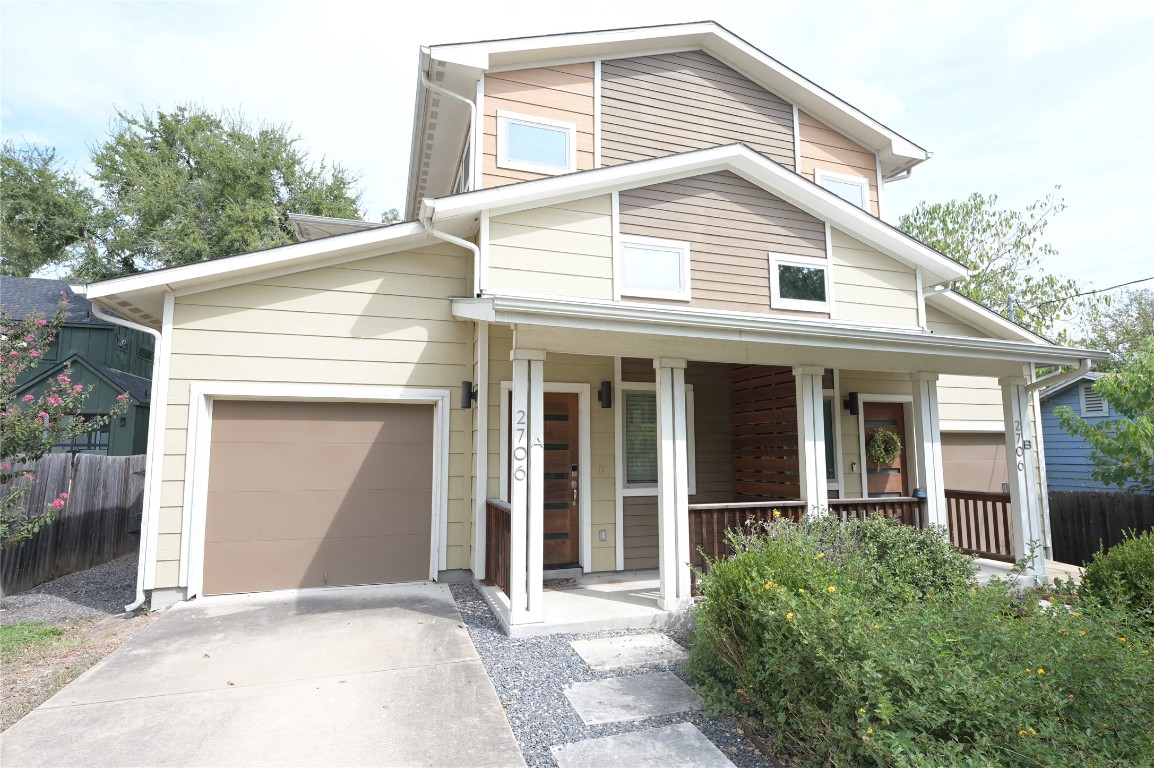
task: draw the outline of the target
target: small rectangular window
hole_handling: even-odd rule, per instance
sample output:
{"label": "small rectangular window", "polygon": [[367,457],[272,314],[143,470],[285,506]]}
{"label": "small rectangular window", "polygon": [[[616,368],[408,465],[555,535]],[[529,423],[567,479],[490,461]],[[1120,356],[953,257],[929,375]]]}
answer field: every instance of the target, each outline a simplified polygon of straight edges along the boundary
{"label": "small rectangular window", "polygon": [[561,174],[576,170],[576,127],[573,123],[497,110],[497,163],[499,167],[545,174]]}
{"label": "small rectangular window", "polygon": [[771,298],[773,308],[812,311],[829,311],[829,270],[826,262],[797,257],[781,256],[770,254],[770,265]]}
{"label": "small rectangular window", "polygon": [[689,282],[690,247],[688,242],[630,236],[621,238],[620,252],[621,264],[622,294],[634,297],[647,297],[680,300],[689,300],[691,296]]}
{"label": "small rectangular window", "polygon": [[1084,384],[1081,388],[1081,415],[1084,417],[1096,417],[1109,416],[1109,409],[1108,404],[1104,398],[1094,390],[1093,384]]}
{"label": "small rectangular window", "polygon": [[[656,391],[654,385],[630,383],[622,394],[623,407],[621,411],[623,442],[624,490],[633,492],[626,495],[651,495],[656,493],[658,482],[658,455]],[[690,494],[696,493],[696,461],[694,415],[694,398],[692,386],[686,385],[686,400],[687,452]]]}
{"label": "small rectangular window", "polygon": [[818,169],[815,173],[815,180],[818,185],[864,210],[868,210],[869,196],[869,182],[867,178],[847,175]]}

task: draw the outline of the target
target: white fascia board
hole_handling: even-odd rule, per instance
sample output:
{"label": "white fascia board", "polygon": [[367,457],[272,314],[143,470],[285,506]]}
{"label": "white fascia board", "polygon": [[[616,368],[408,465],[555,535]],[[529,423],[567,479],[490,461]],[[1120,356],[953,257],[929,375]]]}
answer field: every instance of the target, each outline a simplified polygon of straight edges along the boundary
{"label": "white fascia board", "polygon": [[311,241],[179,267],[106,280],[75,287],[76,292],[89,298],[144,292],[174,290],[197,282],[218,280],[250,274],[254,277],[265,271],[278,270],[298,266],[303,269],[312,261],[331,258],[346,253],[369,250],[379,246],[394,248],[415,245],[431,238],[419,222],[407,222]]}
{"label": "white fascia board", "polygon": [[609,302],[552,300],[499,296],[453,300],[452,311],[459,318],[508,324],[521,323],[579,329],[762,343],[771,343],[911,354],[948,354],[952,356],[1026,363],[1065,365],[1088,357],[1102,359],[1105,354],[1080,349],[1003,340],[930,334],[918,329],[875,328],[823,320],[817,322],[778,317],[697,309],[689,310]]}
{"label": "white fascia board", "polygon": [[852,204],[741,144],[733,144],[488,189],[424,202],[422,216],[431,210],[435,222],[475,216],[482,210],[499,215],[641,186],[648,186],[696,175],[726,170],[731,171],[867,244],[911,267],[923,267],[934,283],[965,279],[969,270]]}
{"label": "white fascia board", "polygon": [[1050,341],[1004,318],[995,312],[950,290],[925,294],[926,300],[942,311],[964,322],[973,324],[999,338],[1016,339],[1037,344],[1052,345]]}

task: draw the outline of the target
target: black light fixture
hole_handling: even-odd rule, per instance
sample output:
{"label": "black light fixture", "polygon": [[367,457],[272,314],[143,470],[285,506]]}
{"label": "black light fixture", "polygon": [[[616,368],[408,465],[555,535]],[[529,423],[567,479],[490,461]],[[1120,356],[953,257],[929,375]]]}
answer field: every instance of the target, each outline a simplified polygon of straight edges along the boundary
{"label": "black light fixture", "polygon": [[460,407],[463,409],[471,409],[472,403],[476,401],[478,397],[478,390],[474,387],[471,381],[466,380],[461,383]]}
{"label": "black light fixture", "polygon": [[613,385],[612,381],[607,380],[602,382],[598,394],[598,399],[601,404],[602,408],[608,409],[612,407],[613,389]]}
{"label": "black light fixture", "polygon": [[859,392],[850,392],[847,399],[845,399],[843,405],[849,411],[850,415],[856,416],[859,415],[860,409]]}

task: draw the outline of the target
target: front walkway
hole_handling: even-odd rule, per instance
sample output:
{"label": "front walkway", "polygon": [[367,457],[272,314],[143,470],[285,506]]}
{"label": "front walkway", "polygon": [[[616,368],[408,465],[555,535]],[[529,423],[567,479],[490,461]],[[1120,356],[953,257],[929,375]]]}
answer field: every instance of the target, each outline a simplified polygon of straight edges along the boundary
{"label": "front walkway", "polygon": [[176,605],[154,623],[3,734],[0,761],[5,766],[85,765],[506,766],[525,765],[505,715],[446,585],[416,584],[375,587],[354,587],[207,598]]}

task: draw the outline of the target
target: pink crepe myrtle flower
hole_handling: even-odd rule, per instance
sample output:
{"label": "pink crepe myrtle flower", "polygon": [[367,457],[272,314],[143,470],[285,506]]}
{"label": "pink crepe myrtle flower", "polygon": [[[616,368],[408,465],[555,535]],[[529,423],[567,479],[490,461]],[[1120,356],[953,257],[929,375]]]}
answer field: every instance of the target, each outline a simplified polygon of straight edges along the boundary
{"label": "pink crepe myrtle flower", "polygon": [[55,509],[59,509],[63,507],[66,503],[61,499],[57,498],[51,502],[50,506]]}
{"label": "pink crepe myrtle flower", "polygon": [[47,321],[45,319],[41,318],[37,320],[37,325],[41,327],[43,327],[47,325]]}
{"label": "pink crepe myrtle flower", "polygon": [[23,402],[29,402],[33,400],[34,399],[33,395],[29,394],[27,394],[22,397]]}
{"label": "pink crepe myrtle flower", "polygon": [[40,356],[42,354],[37,350],[33,349],[29,353],[31,357],[36,358]]}
{"label": "pink crepe myrtle flower", "polygon": [[66,492],[62,492],[59,496],[59,498],[64,499],[68,499],[70,495]]}
{"label": "pink crepe myrtle flower", "polygon": [[57,381],[61,382],[66,384],[71,383],[71,379],[64,375],[57,376]]}
{"label": "pink crepe myrtle flower", "polygon": [[73,386],[73,390],[76,392],[82,392],[83,390],[83,385],[78,384]]}
{"label": "pink crepe myrtle flower", "polygon": [[34,342],[35,338],[34,336],[30,335],[24,338],[24,342],[30,343]]}

